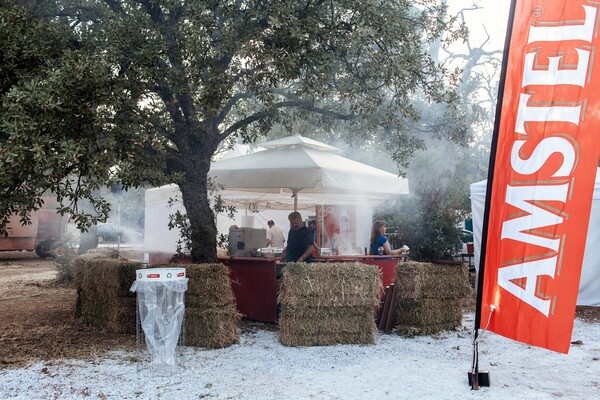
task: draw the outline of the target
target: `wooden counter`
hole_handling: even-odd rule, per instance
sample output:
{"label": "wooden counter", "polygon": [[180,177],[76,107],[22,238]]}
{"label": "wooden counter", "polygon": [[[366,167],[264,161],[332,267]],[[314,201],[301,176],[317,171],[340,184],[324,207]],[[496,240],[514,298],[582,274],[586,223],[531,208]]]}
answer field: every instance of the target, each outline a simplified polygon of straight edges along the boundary
{"label": "wooden counter", "polygon": [[[237,310],[246,318],[264,322],[276,323],[278,319],[277,314],[277,298],[279,290],[278,269],[286,264],[280,262],[278,258],[253,257],[226,257],[218,257],[218,261],[228,267],[231,281],[231,285],[236,301]],[[398,262],[406,260],[404,256],[369,256],[357,255],[355,256],[333,256],[315,257],[314,262],[358,262],[379,267],[383,287],[389,286],[395,279]],[[148,257],[149,265],[168,263],[173,254],[154,252]],[[180,263],[188,263],[192,260],[181,260]]]}

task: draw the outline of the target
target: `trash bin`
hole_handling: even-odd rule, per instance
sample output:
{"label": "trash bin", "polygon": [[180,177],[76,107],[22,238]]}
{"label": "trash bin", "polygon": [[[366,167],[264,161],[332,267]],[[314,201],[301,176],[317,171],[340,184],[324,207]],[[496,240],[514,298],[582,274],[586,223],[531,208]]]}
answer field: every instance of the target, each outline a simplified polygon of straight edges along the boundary
{"label": "trash bin", "polygon": [[152,368],[161,369],[176,369],[177,365],[176,349],[178,344],[182,328],[185,308],[184,301],[184,294],[187,289],[188,279],[184,268],[152,268],[136,270],[136,279],[130,290],[136,292],[137,302],[137,326],[138,352],[142,347],[144,341],[148,351]]}

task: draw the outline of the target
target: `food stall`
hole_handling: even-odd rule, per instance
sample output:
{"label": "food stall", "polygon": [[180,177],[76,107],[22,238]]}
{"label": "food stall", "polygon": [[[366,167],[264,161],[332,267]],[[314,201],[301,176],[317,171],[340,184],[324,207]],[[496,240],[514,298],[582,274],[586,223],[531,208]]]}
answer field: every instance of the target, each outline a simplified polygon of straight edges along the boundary
{"label": "food stall", "polygon": [[[394,281],[399,257],[362,255],[369,241],[374,207],[379,206],[388,200],[409,193],[408,180],[397,175],[338,155],[341,150],[327,144],[299,135],[293,135],[288,137],[260,143],[262,150],[217,161],[212,164],[208,175],[225,189],[219,193],[225,203],[246,210],[246,219],[280,209],[286,214],[277,225],[285,230],[286,218],[291,210],[310,213],[317,222],[317,244],[320,249],[329,248],[331,255],[315,257],[316,262],[359,262],[376,266],[381,271],[382,285],[386,286]],[[233,291],[236,297],[238,311],[250,319],[274,323],[277,319],[278,271],[282,265],[274,253],[262,252],[260,241],[248,240],[251,236],[250,232],[265,226],[242,222],[242,231],[232,231],[228,256],[218,256],[218,261],[229,267]],[[175,186],[147,191],[145,249],[165,248],[167,240],[162,228],[155,228],[174,210],[167,208],[168,191],[178,190]],[[179,232],[175,230],[168,232],[174,242]],[[227,232],[218,227],[220,234]],[[226,224],[233,225],[229,219]]]}

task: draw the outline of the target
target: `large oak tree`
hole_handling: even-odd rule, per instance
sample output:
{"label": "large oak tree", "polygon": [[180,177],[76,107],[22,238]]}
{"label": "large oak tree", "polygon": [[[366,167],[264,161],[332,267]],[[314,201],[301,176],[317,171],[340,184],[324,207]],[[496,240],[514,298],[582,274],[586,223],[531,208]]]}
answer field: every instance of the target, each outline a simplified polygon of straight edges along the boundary
{"label": "large oak tree", "polygon": [[[269,130],[273,124],[288,125],[298,118],[317,115],[321,124],[343,122],[363,138],[384,143],[398,161],[404,160],[420,143],[419,134],[405,130],[407,120],[419,119],[419,111],[412,105],[415,98],[432,102],[452,102],[451,76],[430,58],[427,46],[449,28],[450,21],[435,0],[55,0],[0,0],[0,94],[2,102],[0,108],[0,232],[5,227],[8,214],[19,213],[25,218],[28,212],[38,206],[41,193],[51,190],[83,227],[107,216],[108,204],[96,195],[98,189],[115,180],[127,188],[146,184],[177,183],[181,190],[190,225],[193,261],[210,263],[216,259],[216,227],[207,192],[211,157],[223,142],[237,136],[251,142]],[[81,199],[89,200],[95,209],[92,213],[77,206]],[[451,132],[448,137],[459,138],[459,132]]]}

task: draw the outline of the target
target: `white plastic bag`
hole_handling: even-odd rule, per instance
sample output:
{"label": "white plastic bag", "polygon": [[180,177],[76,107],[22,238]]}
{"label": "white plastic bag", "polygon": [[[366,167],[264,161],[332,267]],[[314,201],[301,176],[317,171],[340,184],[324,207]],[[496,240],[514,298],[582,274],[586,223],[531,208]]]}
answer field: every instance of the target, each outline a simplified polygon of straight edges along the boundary
{"label": "white plastic bag", "polygon": [[130,290],[137,293],[138,318],[144,334],[147,348],[151,355],[153,367],[176,367],[176,347],[179,340],[185,309],[184,294],[187,289],[188,280],[185,276],[185,268],[157,268],[157,269],[136,270],[138,278],[133,284]]}

